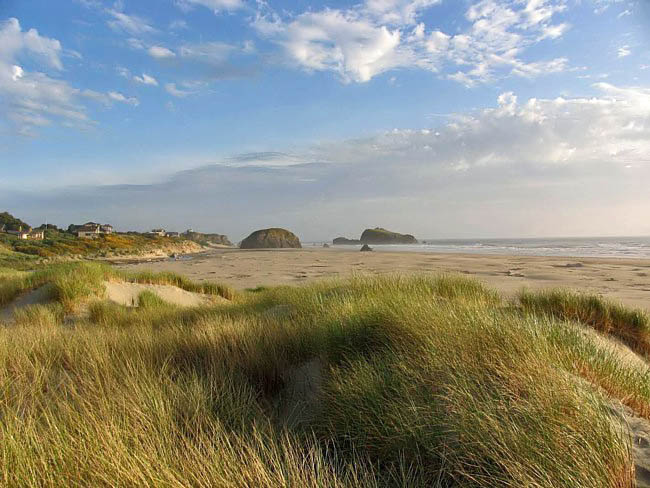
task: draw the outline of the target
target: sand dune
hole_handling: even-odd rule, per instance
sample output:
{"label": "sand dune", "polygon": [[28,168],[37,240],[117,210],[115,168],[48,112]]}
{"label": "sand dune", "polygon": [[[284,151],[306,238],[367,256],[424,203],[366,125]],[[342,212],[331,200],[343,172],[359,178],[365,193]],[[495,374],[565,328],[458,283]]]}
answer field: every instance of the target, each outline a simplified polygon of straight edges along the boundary
{"label": "sand dune", "polygon": [[[226,300],[220,297],[210,296],[187,291],[172,285],[144,284],[125,282],[115,282],[105,281],[105,298],[116,303],[130,307],[138,305],[138,297],[144,291],[149,291],[155,294],[167,303],[187,307],[198,306],[213,303],[218,300]],[[43,305],[52,302],[47,285],[22,294],[5,307],[0,308],[0,323],[13,323],[15,311],[33,305]]]}
{"label": "sand dune", "polygon": [[213,298],[206,295],[190,292],[171,285],[147,284],[124,282],[105,282],[106,291],[105,295],[107,299],[122,305],[129,306],[136,306],[138,303],[138,298],[141,293],[145,291],[149,291],[155,294],[167,303],[183,306],[198,306],[210,303]]}
{"label": "sand dune", "polygon": [[42,305],[51,302],[48,286],[46,285],[19,295],[15,300],[6,306],[0,309],[0,323],[4,322],[9,323],[13,321],[15,311],[31,305]]}

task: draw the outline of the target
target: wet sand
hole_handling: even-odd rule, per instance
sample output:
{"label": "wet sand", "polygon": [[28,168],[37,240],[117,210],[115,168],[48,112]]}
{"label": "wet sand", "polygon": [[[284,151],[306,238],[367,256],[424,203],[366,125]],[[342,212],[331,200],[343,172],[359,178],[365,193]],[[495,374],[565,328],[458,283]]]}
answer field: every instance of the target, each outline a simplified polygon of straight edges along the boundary
{"label": "wet sand", "polygon": [[619,300],[628,305],[650,310],[650,260],[633,259],[513,256],[466,254],[442,254],[411,252],[386,252],[378,251],[362,253],[356,248],[307,248],[300,250],[249,250],[227,249],[211,250],[189,259],[119,265],[128,270],[174,271],[197,281],[219,281],[241,289],[265,285],[269,286],[283,284],[296,285],[320,279],[354,274],[417,273],[437,274],[451,272],[464,274],[476,278],[497,289],[507,296],[511,296],[524,287],[531,289],[566,287],[599,294]]}

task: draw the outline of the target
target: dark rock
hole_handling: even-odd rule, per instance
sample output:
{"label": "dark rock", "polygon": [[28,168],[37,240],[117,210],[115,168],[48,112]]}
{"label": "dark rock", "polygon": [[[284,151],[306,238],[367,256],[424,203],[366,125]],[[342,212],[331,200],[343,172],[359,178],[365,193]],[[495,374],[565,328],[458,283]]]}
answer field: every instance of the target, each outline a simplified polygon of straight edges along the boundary
{"label": "dark rock", "polygon": [[349,239],[345,237],[336,237],[338,238],[333,239],[333,244],[336,245],[357,245],[361,244],[361,240]]}
{"label": "dark rock", "polygon": [[417,240],[413,235],[396,233],[382,228],[377,228],[373,229],[367,229],[362,233],[360,241],[365,244],[417,244]]}
{"label": "dark rock", "polygon": [[365,244],[361,247],[360,251],[363,252],[369,252],[374,250],[369,246],[366,244]]}
{"label": "dark rock", "polygon": [[328,248],[330,247],[329,244],[325,243],[324,243],[322,247],[324,248]]}
{"label": "dark rock", "polygon": [[298,237],[288,230],[280,228],[270,228],[256,231],[251,234],[241,242],[240,247],[242,249],[285,248],[300,248],[302,247]]}

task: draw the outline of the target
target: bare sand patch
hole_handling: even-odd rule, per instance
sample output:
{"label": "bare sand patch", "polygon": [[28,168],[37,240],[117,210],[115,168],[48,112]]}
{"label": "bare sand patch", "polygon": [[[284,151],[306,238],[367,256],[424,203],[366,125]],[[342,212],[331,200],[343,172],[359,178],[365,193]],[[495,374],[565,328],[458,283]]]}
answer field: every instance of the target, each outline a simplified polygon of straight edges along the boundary
{"label": "bare sand patch", "polygon": [[52,301],[49,288],[46,284],[38,288],[21,294],[12,302],[6,306],[0,309],[0,323],[4,322],[8,323],[13,321],[15,311],[32,305],[46,305]]}
{"label": "bare sand patch", "polygon": [[635,462],[636,479],[638,488],[650,488],[650,423],[648,420],[627,414],[626,418],[632,438],[632,449]]}
{"label": "bare sand patch", "polygon": [[621,425],[622,428],[628,432],[631,440],[631,453],[634,461],[636,482],[637,488],[650,488],[650,423],[647,419],[636,416],[628,407],[624,406],[619,403],[614,403],[612,407],[613,421]]}
{"label": "bare sand patch", "polygon": [[213,303],[221,298],[187,291],[172,285],[148,284],[108,281],[104,283],[106,290],[105,297],[109,300],[122,305],[130,307],[138,305],[138,298],[141,293],[147,291],[152,292],[164,301],[171,304],[187,307],[194,307]]}

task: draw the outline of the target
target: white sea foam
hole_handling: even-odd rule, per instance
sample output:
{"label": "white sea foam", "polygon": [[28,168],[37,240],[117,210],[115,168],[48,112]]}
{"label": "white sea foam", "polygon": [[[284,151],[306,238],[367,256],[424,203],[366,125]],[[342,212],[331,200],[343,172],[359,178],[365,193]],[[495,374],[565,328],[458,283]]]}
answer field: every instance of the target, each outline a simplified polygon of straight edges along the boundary
{"label": "white sea foam", "polygon": [[588,257],[650,258],[650,237],[595,237],[593,238],[541,238],[519,239],[421,239],[419,244],[413,245],[373,245],[374,249],[385,251],[449,253],[493,254],[516,255]]}

